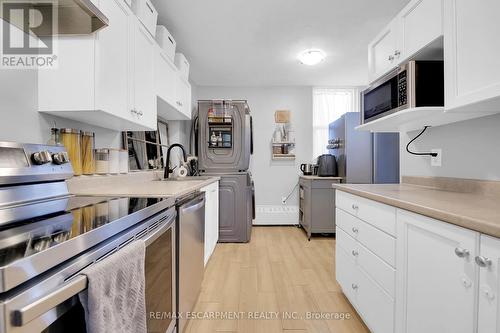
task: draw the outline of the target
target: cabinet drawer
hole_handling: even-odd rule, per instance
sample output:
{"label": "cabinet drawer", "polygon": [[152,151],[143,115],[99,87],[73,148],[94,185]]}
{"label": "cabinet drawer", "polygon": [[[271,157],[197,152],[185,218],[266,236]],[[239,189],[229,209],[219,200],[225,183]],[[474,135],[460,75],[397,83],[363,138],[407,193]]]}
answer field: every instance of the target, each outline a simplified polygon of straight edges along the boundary
{"label": "cabinet drawer", "polygon": [[395,294],[395,269],[386,263],[372,252],[362,245],[340,228],[337,226],[336,233],[336,247],[344,250],[355,262],[361,268],[381,287],[393,298]]}
{"label": "cabinet drawer", "polygon": [[386,262],[393,267],[395,267],[395,249],[396,243],[395,238],[363,221],[337,208],[336,211],[336,223],[340,228]]}
{"label": "cabinet drawer", "polygon": [[345,251],[340,247],[336,252],[336,278],[344,293],[351,303],[356,309],[369,328],[374,333],[394,333],[394,300],[385,292],[369,277],[364,272],[358,268]]}
{"label": "cabinet drawer", "polygon": [[364,272],[358,269],[357,273],[356,304],[358,311],[372,333],[394,333],[394,300],[378,286],[374,282],[371,278],[367,276]]}
{"label": "cabinet drawer", "polygon": [[353,215],[378,228],[393,236],[396,236],[396,208],[357,196],[341,191],[337,191],[336,196],[336,207],[340,208],[346,212]]}
{"label": "cabinet drawer", "polygon": [[356,269],[354,261],[348,255],[342,248],[336,248],[335,255],[335,268],[336,279],[343,291],[346,296],[353,305],[356,305],[356,294],[354,288],[358,283],[356,275]]}

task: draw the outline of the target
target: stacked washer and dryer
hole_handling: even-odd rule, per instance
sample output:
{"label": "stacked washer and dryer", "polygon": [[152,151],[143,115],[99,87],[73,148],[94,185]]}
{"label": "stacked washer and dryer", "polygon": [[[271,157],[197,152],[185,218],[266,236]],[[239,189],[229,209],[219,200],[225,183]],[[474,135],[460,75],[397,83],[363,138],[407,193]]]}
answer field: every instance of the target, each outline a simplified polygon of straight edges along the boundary
{"label": "stacked washer and dryer", "polygon": [[197,130],[197,144],[198,168],[201,175],[208,176],[216,176],[221,178],[219,188],[219,242],[250,242],[252,222],[255,217],[255,198],[254,183],[249,169],[250,157],[253,152],[253,138],[252,117],[246,100],[199,100],[198,105]]}

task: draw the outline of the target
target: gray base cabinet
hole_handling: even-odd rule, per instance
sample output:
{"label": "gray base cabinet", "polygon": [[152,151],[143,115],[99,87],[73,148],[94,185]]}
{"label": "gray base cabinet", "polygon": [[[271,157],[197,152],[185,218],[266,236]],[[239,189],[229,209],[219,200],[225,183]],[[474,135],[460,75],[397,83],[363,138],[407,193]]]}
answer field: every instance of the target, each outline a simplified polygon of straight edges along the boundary
{"label": "gray base cabinet", "polygon": [[335,191],[332,187],[332,183],[339,183],[340,179],[325,178],[317,177],[300,177],[299,184],[299,221],[300,225],[306,232],[309,239],[313,233],[335,233]]}

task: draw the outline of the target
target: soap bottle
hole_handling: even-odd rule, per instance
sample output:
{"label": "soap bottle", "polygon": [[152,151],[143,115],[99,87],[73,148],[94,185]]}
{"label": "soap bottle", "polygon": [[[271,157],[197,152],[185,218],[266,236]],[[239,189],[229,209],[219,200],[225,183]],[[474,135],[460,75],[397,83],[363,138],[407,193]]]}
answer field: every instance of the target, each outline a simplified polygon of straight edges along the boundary
{"label": "soap bottle", "polygon": [[216,135],[215,136],[215,132],[212,132],[212,134],[210,140],[211,146],[217,146],[218,139]]}

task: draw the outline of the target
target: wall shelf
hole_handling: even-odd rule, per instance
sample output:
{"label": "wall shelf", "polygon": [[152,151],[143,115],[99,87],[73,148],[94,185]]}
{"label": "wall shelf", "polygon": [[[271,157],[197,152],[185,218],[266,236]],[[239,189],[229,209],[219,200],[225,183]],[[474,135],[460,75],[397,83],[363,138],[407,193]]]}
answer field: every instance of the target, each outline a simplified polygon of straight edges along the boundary
{"label": "wall shelf", "polygon": [[272,157],[273,160],[295,160],[295,157],[297,157],[293,154],[273,154]]}
{"label": "wall shelf", "polygon": [[376,132],[408,132],[421,129],[427,126],[438,126],[470,119],[478,117],[476,114],[466,113],[452,113],[446,112],[444,107],[418,107],[400,111],[362,125],[357,126],[356,130]]}

